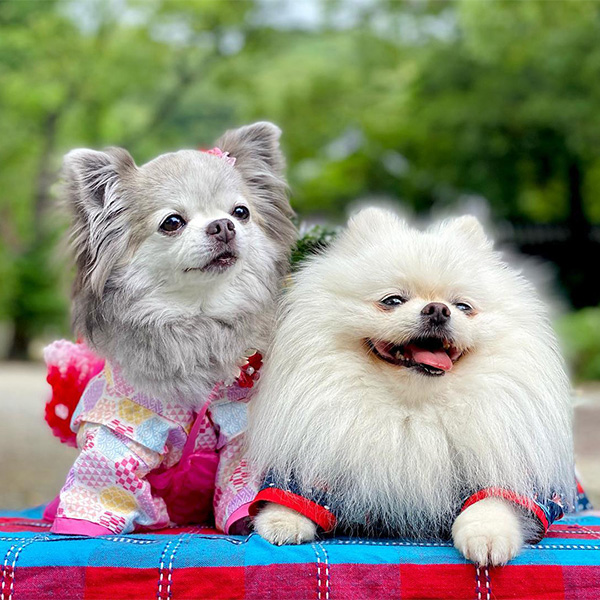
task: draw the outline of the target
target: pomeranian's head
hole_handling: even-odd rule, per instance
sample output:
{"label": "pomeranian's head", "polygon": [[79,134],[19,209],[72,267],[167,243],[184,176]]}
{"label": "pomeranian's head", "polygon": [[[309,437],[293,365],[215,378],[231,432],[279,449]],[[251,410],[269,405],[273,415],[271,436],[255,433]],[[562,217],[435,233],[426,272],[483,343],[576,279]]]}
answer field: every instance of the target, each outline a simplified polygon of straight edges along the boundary
{"label": "pomeranian's head", "polygon": [[151,318],[151,313],[203,310],[219,318],[219,310],[230,317],[240,310],[246,313],[261,309],[261,302],[268,299],[273,280],[285,272],[290,247],[295,237],[282,171],[284,163],[278,142],[281,131],[271,123],[258,123],[227,132],[216,144],[224,154],[187,150],[162,155],[139,168],[126,150],[114,148],[102,152],[84,149],[74,150],[65,157],[65,175],[69,202],[74,218],[73,237],[77,260],[77,274],[74,288],[75,326],[79,333],[92,337],[95,324],[89,313],[98,315],[107,297],[117,289],[123,299],[123,311],[136,302],[143,303],[142,312]]}
{"label": "pomeranian's head", "polygon": [[471,369],[475,356],[500,360],[516,351],[510,345],[510,339],[521,329],[539,328],[547,312],[535,297],[529,284],[504,265],[476,218],[468,216],[450,219],[423,231],[414,228],[390,212],[378,209],[366,209],[357,214],[331,250],[327,260],[316,260],[302,277],[316,288],[310,291],[329,312],[335,311],[335,320],[330,320],[327,329],[338,348],[353,352],[381,375],[404,385],[414,383],[416,388],[427,390],[434,380],[446,381]]}

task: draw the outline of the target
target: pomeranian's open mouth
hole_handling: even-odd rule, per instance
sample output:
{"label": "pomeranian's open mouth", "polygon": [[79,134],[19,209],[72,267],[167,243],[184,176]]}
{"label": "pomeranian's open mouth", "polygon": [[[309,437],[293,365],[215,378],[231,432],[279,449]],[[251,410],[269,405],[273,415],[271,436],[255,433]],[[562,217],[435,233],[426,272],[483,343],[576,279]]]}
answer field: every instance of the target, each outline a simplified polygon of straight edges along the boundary
{"label": "pomeranian's open mouth", "polygon": [[225,271],[237,262],[238,257],[234,252],[227,250],[217,255],[204,265],[201,267],[185,269],[185,272],[198,271],[202,272],[217,273]]}
{"label": "pomeranian's open mouth", "polygon": [[390,342],[367,339],[366,344],[374,356],[390,364],[408,368],[413,368],[428,376],[443,376],[446,372],[451,370],[455,362],[459,360],[463,353],[447,339],[434,337],[420,337],[402,345],[394,344]]}

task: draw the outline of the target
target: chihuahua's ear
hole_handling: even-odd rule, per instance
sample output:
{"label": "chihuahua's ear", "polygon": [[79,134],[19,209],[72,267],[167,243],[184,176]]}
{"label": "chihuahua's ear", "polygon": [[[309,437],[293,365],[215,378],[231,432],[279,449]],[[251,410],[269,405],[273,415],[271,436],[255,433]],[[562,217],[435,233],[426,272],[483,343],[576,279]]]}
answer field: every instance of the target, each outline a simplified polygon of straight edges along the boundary
{"label": "chihuahua's ear", "polygon": [[265,174],[282,176],[285,165],[285,161],[279,143],[282,132],[279,127],[269,122],[259,122],[228,131],[217,141],[217,146],[224,151],[228,152],[236,160],[235,167],[249,178],[255,179],[257,184],[269,185],[268,179],[261,181]]}
{"label": "chihuahua's ear", "polygon": [[272,237],[289,246],[294,242],[296,236],[295,229],[291,222],[293,214],[288,198],[288,188],[284,176],[285,160],[279,144],[281,129],[270,122],[258,122],[253,124],[227,131],[217,142],[217,146],[235,159],[234,168],[238,171],[259,204],[259,212],[262,216],[262,225]]}
{"label": "chihuahua's ear", "polygon": [[136,167],[131,155],[125,150],[118,148],[110,148],[103,152],[85,149],[74,150],[65,155],[63,171],[65,198],[72,215],[72,223],[71,236],[78,266],[74,290],[75,294],[85,288],[100,296],[110,272],[116,263],[123,255],[127,246],[129,231],[127,216],[128,198],[122,184],[132,174]]}
{"label": "chihuahua's ear", "polygon": [[120,178],[136,168],[132,157],[126,150],[119,148],[110,148],[105,151],[98,151],[86,149],[78,149],[70,151],[64,158],[63,169],[63,174],[67,189],[67,200],[71,203],[73,208],[91,212],[103,209],[109,204]]}

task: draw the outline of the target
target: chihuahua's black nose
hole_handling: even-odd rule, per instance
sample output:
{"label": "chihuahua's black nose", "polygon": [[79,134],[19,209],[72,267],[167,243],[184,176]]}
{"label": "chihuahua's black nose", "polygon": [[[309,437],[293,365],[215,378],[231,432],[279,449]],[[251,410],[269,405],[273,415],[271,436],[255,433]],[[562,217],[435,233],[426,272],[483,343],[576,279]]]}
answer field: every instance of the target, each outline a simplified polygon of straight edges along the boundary
{"label": "chihuahua's black nose", "polygon": [[421,314],[431,323],[438,325],[444,324],[450,319],[451,311],[447,305],[439,302],[433,302],[428,304],[422,309]]}
{"label": "chihuahua's black nose", "polygon": [[235,225],[231,220],[225,218],[223,219],[219,219],[212,222],[208,225],[206,230],[207,234],[222,242],[227,243],[231,241],[236,236]]}

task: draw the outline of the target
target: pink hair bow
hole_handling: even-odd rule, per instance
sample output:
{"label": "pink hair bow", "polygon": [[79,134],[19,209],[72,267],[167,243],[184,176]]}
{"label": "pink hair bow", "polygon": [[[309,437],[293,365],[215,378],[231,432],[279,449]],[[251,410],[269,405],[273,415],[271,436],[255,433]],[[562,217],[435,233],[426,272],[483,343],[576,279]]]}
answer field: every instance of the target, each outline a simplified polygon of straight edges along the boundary
{"label": "pink hair bow", "polygon": [[201,151],[215,156],[223,159],[232,166],[234,166],[237,158],[229,156],[229,152],[223,152],[220,148],[216,147],[208,150],[203,150]]}

